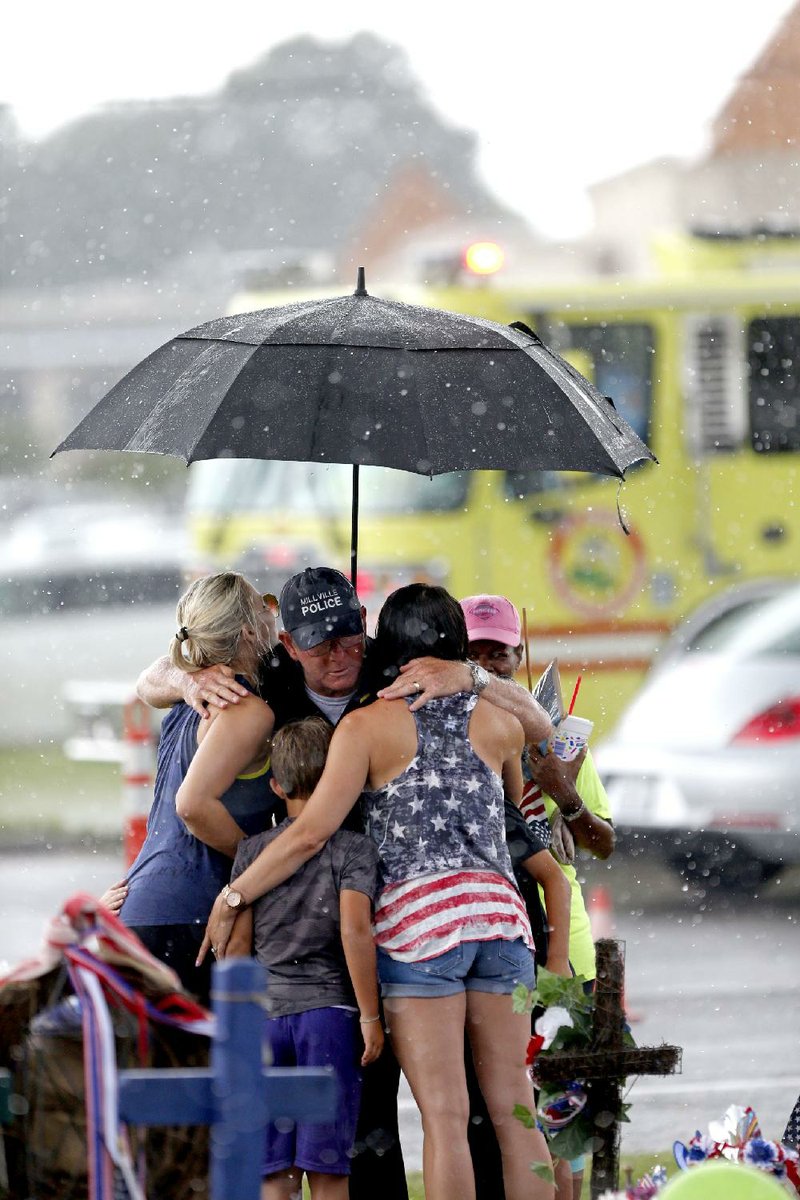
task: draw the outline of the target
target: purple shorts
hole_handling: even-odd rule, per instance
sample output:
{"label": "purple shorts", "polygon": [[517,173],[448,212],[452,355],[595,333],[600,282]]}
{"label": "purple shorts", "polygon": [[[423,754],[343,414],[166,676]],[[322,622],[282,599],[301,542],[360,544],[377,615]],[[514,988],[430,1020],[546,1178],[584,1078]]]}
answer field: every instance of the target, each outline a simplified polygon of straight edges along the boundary
{"label": "purple shorts", "polygon": [[296,1123],[287,1119],[267,1124],[262,1175],[267,1176],[294,1166],[302,1170],[334,1175],[348,1175],[359,1110],[361,1090],[360,1045],[358,1012],[332,1007],[325,1007],[287,1016],[266,1018],[265,1040],[271,1046],[274,1066],[331,1067],[335,1070],[339,1091],[335,1122],[319,1124]]}

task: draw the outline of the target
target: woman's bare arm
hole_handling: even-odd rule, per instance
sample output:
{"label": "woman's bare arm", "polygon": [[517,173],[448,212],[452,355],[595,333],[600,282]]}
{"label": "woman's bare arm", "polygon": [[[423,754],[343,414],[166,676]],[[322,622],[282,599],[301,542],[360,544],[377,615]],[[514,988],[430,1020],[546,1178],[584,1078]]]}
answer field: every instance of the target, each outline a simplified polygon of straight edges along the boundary
{"label": "woman's bare arm", "polygon": [[255,696],[251,695],[239,705],[218,714],[200,743],[176,797],[176,812],[190,832],[201,841],[233,859],[244,832],[225,807],[221,798],[239,774],[251,768],[260,755],[265,757],[274,722],[271,710]]}
{"label": "woman's bare arm", "polygon": [[[250,903],[288,878],[305,862],[318,852],[345,818],[363,790],[369,774],[370,756],[366,731],[368,711],[348,715],[339,724],[332,739],[324,772],[315,790],[300,815],[289,827],[270,842],[244,872],[232,881],[232,885],[242,896],[245,903]],[[219,896],[212,909],[199,961],[212,945],[218,958],[223,957],[235,912]]]}

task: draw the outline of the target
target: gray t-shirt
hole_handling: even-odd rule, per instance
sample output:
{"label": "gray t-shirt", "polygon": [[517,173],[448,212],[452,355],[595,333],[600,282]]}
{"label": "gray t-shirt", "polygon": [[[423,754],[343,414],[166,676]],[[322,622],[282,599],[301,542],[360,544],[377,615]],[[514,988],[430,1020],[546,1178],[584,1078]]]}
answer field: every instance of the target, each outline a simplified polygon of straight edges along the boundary
{"label": "gray t-shirt", "polygon": [[[338,829],[319,853],[306,862],[294,875],[253,903],[254,955],[268,970],[268,1010],[272,1016],[281,1016],[334,1005],[352,1005],[355,1001],[341,942],[339,896],[342,890],[359,891],[374,900],[377,889],[379,855],[375,844],[363,834]],[[273,830],[244,839],[239,845],[231,877],[240,875],[267,845],[291,824],[289,818]]]}

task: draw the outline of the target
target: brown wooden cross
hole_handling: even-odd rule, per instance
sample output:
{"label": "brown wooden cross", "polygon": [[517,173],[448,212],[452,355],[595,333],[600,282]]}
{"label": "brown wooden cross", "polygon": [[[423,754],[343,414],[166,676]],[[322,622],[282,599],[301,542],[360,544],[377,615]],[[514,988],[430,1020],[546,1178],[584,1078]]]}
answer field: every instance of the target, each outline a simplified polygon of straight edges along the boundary
{"label": "brown wooden cross", "polygon": [[607,938],[596,942],[597,972],[592,1040],[587,1049],[558,1051],[541,1055],[536,1060],[536,1075],[543,1084],[578,1079],[585,1081],[589,1105],[594,1115],[594,1141],[590,1196],[595,1200],[606,1190],[616,1190],[619,1185],[619,1161],[620,1129],[618,1117],[624,1080],[631,1075],[668,1075],[680,1071],[682,1051],[680,1047],[665,1044],[654,1048],[627,1047],[622,1043],[625,1026],[624,998],[624,951],[622,943]]}

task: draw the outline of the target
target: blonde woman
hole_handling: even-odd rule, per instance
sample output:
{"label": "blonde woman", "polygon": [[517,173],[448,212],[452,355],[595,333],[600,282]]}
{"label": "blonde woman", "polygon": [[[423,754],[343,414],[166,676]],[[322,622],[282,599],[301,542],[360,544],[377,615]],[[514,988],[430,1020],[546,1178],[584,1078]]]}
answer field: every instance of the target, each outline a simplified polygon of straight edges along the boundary
{"label": "blonde woman", "polygon": [[275,616],[270,606],[243,576],[229,571],[195,580],[177,605],[177,630],[168,649],[171,662],[182,671],[194,672],[212,664],[228,664],[249,693],[235,706],[213,712],[212,719],[202,721],[198,713],[181,701],[172,708],[163,722],[159,744],[154,803],[148,819],[146,841],[128,873],[120,916],[153,953],[176,970],[186,988],[207,1002],[211,964],[195,965],[210,909],[218,892],[229,879],[233,857],[242,838],[265,830],[275,800],[266,782],[272,720],[269,709],[255,693],[260,662],[276,639]]}

